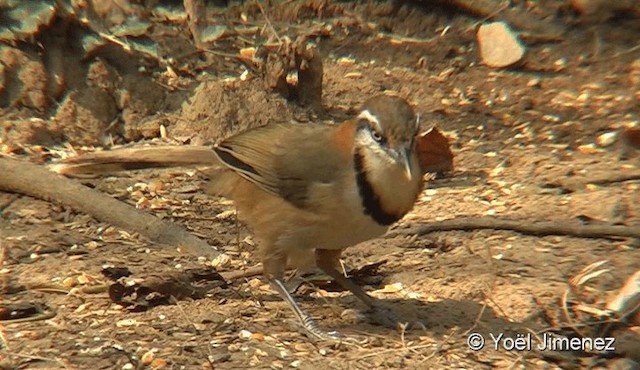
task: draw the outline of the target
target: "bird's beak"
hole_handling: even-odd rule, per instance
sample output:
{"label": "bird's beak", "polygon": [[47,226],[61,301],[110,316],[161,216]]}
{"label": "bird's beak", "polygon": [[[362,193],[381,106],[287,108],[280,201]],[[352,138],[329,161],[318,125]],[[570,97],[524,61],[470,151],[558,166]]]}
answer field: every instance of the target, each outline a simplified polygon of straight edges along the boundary
{"label": "bird's beak", "polygon": [[411,166],[411,148],[404,146],[400,148],[399,153],[400,158],[399,159],[404,167],[405,173],[407,180],[411,180],[413,176],[413,172]]}

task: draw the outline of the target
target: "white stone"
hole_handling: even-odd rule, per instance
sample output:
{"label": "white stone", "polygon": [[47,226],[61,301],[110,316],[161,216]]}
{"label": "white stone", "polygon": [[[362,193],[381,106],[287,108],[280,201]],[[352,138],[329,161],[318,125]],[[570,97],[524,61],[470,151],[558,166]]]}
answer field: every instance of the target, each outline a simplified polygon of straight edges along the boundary
{"label": "white stone", "polygon": [[491,67],[498,68],[508,67],[522,60],[526,50],[524,46],[517,36],[505,22],[495,22],[481,25],[477,33],[477,37],[480,51],[480,55],[483,63]]}

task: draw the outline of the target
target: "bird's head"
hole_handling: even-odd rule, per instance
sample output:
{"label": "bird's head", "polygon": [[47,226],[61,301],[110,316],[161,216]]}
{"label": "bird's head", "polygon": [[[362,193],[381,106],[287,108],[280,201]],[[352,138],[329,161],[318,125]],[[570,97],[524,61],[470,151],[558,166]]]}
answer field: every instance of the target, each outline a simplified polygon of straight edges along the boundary
{"label": "bird's head", "polygon": [[421,175],[417,161],[415,138],[419,127],[419,121],[411,106],[402,98],[390,95],[378,95],[365,102],[359,114],[355,117],[357,124],[355,143],[355,149],[362,156],[369,172],[375,172],[379,169],[393,175],[400,173],[409,181]]}

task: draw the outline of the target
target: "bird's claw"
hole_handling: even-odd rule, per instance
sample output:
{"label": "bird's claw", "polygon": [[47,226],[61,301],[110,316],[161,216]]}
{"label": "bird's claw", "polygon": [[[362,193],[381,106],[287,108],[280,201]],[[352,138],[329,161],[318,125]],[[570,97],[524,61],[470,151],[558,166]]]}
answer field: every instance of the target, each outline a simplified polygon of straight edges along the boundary
{"label": "bird's claw", "polygon": [[305,330],[305,334],[312,339],[320,340],[325,341],[342,341],[342,336],[336,331],[325,331],[319,328],[315,321],[311,317],[307,317],[303,322],[303,327]]}

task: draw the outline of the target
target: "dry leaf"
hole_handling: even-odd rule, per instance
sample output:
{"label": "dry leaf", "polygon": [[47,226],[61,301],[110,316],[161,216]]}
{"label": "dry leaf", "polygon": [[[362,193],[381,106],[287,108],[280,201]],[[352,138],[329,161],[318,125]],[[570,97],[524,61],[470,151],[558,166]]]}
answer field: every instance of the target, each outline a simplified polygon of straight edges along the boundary
{"label": "dry leaf", "polygon": [[443,172],[453,170],[453,155],[448,140],[436,127],[417,135],[417,144],[420,166],[423,173],[432,172]]}
{"label": "dry leaf", "polygon": [[628,158],[633,157],[640,152],[640,128],[634,127],[625,127],[621,133],[623,145],[622,146],[622,152],[621,154],[623,158]]}
{"label": "dry leaf", "polygon": [[396,293],[401,291],[404,289],[402,283],[398,282],[396,283],[389,284],[385,285],[382,289],[377,290],[377,292],[382,293]]}

